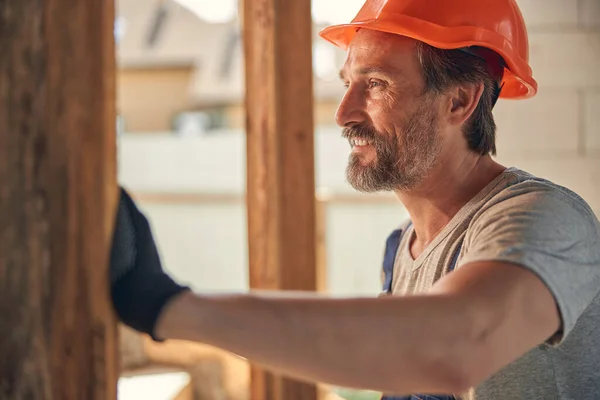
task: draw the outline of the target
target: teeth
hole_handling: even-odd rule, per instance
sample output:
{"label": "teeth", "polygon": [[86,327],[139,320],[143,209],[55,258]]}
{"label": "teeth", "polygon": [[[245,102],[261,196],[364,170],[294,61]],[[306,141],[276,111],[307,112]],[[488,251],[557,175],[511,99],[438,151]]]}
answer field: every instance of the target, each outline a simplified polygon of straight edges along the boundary
{"label": "teeth", "polygon": [[358,146],[363,146],[371,144],[371,141],[359,139],[353,139],[352,141],[353,145]]}

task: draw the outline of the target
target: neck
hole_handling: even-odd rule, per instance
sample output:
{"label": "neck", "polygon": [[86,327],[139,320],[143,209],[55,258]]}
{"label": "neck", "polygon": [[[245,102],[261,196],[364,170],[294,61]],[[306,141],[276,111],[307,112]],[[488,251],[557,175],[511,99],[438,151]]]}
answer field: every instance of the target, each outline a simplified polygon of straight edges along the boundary
{"label": "neck", "polygon": [[398,198],[408,210],[415,230],[416,236],[414,245],[417,253],[428,245],[447,224],[462,207],[503,171],[506,168],[497,163],[489,156],[475,156],[466,157],[458,163],[441,162],[418,187],[410,190],[395,192]]}

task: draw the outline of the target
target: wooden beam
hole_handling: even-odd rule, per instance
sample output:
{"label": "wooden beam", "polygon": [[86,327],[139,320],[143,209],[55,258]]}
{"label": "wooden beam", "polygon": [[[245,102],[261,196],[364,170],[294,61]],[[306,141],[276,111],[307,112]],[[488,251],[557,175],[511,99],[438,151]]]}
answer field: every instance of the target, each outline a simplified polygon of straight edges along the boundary
{"label": "wooden beam", "polygon": [[115,103],[113,27],[114,1],[48,0],[3,0],[0,6],[0,213],[0,399],[115,400],[118,373],[116,351],[116,324],[109,299],[108,266],[113,219],[117,199],[115,145]]}
{"label": "wooden beam", "polygon": [[326,293],[328,289],[327,272],[327,210],[328,204],[317,200],[316,207],[316,242],[317,274],[316,272],[317,280],[317,291],[319,292]]}
{"label": "wooden beam", "polygon": [[[247,183],[250,285],[253,289],[304,290],[313,291],[317,289],[316,257],[313,102],[312,41],[311,0],[244,0],[243,23],[246,77]],[[272,373],[252,367],[251,399],[270,400],[309,400],[317,398],[316,386],[285,379]]]}

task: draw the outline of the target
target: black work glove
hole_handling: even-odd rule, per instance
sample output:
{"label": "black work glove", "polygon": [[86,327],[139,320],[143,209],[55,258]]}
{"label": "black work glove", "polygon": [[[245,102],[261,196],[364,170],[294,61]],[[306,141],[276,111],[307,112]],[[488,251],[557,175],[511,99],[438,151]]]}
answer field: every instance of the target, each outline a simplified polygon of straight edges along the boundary
{"label": "black work glove", "polygon": [[148,334],[155,340],[160,341],[154,334],[155,325],[162,309],[168,301],[178,294],[189,289],[178,284],[164,272],[148,220],[139,210],[125,189],[121,188],[120,198],[115,225],[111,254],[110,275],[111,292],[114,308],[121,322],[140,332]]}

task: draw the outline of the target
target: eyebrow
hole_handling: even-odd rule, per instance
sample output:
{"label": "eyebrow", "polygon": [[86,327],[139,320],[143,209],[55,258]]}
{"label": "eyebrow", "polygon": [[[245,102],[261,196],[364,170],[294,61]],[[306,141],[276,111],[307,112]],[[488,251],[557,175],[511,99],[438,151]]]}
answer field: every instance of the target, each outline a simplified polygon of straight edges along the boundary
{"label": "eyebrow", "polygon": [[[380,66],[366,66],[368,67],[364,67],[357,70],[357,74],[360,75],[366,75],[375,73],[379,73],[387,76],[391,75],[389,69],[386,69]],[[343,67],[339,72],[339,77],[341,80],[345,80],[346,76]]]}

